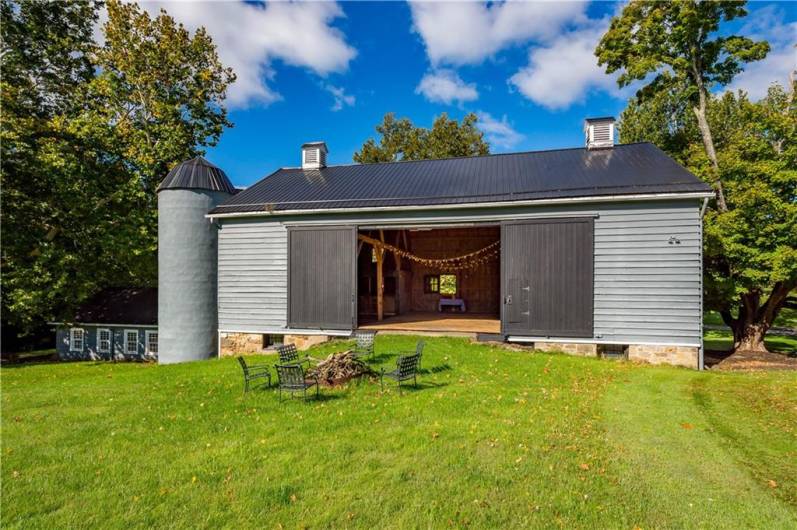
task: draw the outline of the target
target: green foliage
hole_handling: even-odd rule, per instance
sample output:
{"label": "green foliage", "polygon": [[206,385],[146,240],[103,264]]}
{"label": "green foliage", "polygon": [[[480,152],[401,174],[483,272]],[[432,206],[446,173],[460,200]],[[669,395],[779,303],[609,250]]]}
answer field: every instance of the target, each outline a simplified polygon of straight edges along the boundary
{"label": "green foliage", "polygon": [[489,144],[483,139],[483,134],[477,127],[478,117],[471,112],[460,121],[449,119],[445,113],[436,118],[431,129],[417,127],[407,118],[396,119],[391,112],[384,116],[383,122],[375,127],[380,136],[378,143],[375,139],[368,139],[353,157],[356,163],[372,163],[408,160],[436,159],[454,157],[476,156],[489,154]]}
{"label": "green foliage", "polygon": [[762,102],[752,103],[743,95],[727,94],[717,99],[710,91],[728,84],[743,68],[744,63],[763,59],[769,51],[768,43],[720,33],[720,24],[747,15],[742,2],[728,1],[704,2],[681,0],[670,2],[632,2],[613,20],[594,53],[609,73],[620,71],[618,82],[621,87],[641,79],[644,84],[623,114],[620,128],[622,141],[652,140],[716,189],[716,202],[705,218],[705,279],[707,307],[720,310],[726,322],[732,326],[737,347],[763,349],[763,338],[790,291],[797,286],[797,226],[795,214],[795,128],[794,89],[773,88]]}
{"label": "green foliage", "polygon": [[[309,528],[626,528],[792,528],[797,514],[797,432],[797,393],[784,391],[797,383],[795,372],[734,374],[656,367],[506,349],[457,338],[427,337],[419,390],[408,389],[400,396],[394,386],[381,395],[378,383],[365,381],[322,391],[323,401],[279,403],[274,389],[242,394],[241,370],[234,358],[166,366],[131,363],[70,363],[2,367],[2,528],[258,527]],[[378,334],[375,366],[395,367],[395,352],[413,350],[418,337]],[[316,358],[351,347],[351,343],[334,342],[309,351]],[[274,356],[256,356],[249,361],[273,365]]]}
{"label": "green foliage", "polygon": [[454,274],[441,274],[439,277],[440,284],[439,289],[440,294],[447,295],[457,295],[457,276]]}
{"label": "green foliage", "polygon": [[732,299],[751,291],[769,292],[776,284],[796,285],[797,281],[797,108],[794,101],[794,86],[788,95],[781,86],[774,85],[763,100],[754,104],[743,94],[726,93],[709,107],[709,119],[714,125],[722,179],[727,191],[729,211],[708,210],[705,220],[705,257],[711,265],[707,271],[709,301],[720,308],[728,308]]}
{"label": "green foliage", "polygon": [[[708,307],[720,310],[731,310],[742,295],[751,292],[768,293],[778,285],[793,286],[797,279],[797,107],[794,100],[794,86],[788,91],[778,85],[772,85],[766,98],[753,103],[743,94],[728,93],[709,99],[708,118],[715,135],[721,179],[725,187],[728,201],[728,211],[710,208],[705,217],[706,302]],[[695,173],[707,178],[709,165],[693,115],[672,101],[677,97],[665,92],[643,102],[633,99],[619,120],[622,141],[653,141]]]}
{"label": "green foliage", "polygon": [[700,91],[728,84],[742,69],[743,63],[763,59],[770,49],[766,41],[757,42],[741,36],[716,36],[720,24],[746,15],[743,2],[733,0],[717,1],[676,0],[669,2],[633,1],[625,7],[620,15],[612,19],[609,29],[600,42],[595,52],[601,65],[605,65],[608,73],[621,72],[617,82],[622,86],[654,76],[637,94],[643,99],[666,90],[674,89],[689,101],[696,102]]}
{"label": "green foliage", "polygon": [[2,150],[3,222],[2,253],[4,280],[2,296],[3,322],[30,328],[43,319],[64,318],[77,303],[105,286],[150,285],[156,280],[157,217],[155,188],[171,166],[201,152],[201,146],[214,144],[228,122],[222,104],[227,86],[235,76],[220,64],[211,39],[200,29],[193,36],[164,13],[153,20],[136,5],[109,1],[104,45],[96,45],[92,37],[98,6],[90,1],[54,3],[30,0],[20,2],[2,1]]}

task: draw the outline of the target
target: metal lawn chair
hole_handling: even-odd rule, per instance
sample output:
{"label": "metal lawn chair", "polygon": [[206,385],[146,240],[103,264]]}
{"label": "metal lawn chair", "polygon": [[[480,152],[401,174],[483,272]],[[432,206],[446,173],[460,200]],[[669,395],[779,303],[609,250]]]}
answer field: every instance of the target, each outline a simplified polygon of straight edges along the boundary
{"label": "metal lawn chair", "polygon": [[386,377],[397,382],[401,394],[402,383],[413,379],[414,386],[417,386],[417,374],[420,358],[419,354],[405,356],[399,356],[396,362],[396,369],[388,372],[383,368],[380,375],[380,384],[383,392],[384,390],[384,378]]}
{"label": "metal lawn chair", "polygon": [[356,342],[353,352],[356,358],[372,358],[374,354],[376,333],[372,331],[356,331],[354,335]]}
{"label": "metal lawn chair", "polygon": [[307,400],[307,391],[314,386],[316,389],[316,398],[320,396],[319,389],[319,382],[317,376],[306,374],[301,365],[296,363],[284,365],[280,364],[275,365],[277,371],[278,377],[279,400],[282,401],[282,392],[285,391],[289,393],[292,398],[295,393],[301,392],[304,400]]}
{"label": "metal lawn chair", "polygon": [[238,359],[240,365],[243,371],[244,379],[244,393],[248,392],[250,387],[250,382],[254,381],[258,381],[262,379],[266,379],[266,386],[271,387],[271,376],[269,367],[265,364],[251,365],[247,364],[244,358],[239,356]]}
{"label": "metal lawn chair", "polygon": [[300,358],[295,344],[291,344],[287,345],[281,345],[276,348],[279,356],[279,364],[286,365],[292,364],[297,365],[305,364],[306,362],[308,369],[310,364],[310,359],[307,357]]}

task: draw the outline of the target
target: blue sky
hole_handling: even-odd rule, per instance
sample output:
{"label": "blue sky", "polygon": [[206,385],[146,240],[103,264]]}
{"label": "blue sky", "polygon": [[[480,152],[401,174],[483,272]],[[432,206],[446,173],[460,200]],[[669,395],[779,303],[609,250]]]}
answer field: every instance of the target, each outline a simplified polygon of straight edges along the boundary
{"label": "blue sky", "polygon": [[[387,111],[408,117],[416,124],[428,127],[441,112],[460,119],[467,112],[477,112],[494,152],[531,150],[579,146],[583,142],[581,123],[586,116],[619,115],[631,90],[618,90],[615,81],[598,68],[591,53],[619,4],[604,2],[585,3],[461,4],[353,3],[259,4],[188,2],[144,5],[149,11],[162,7],[191,29],[205,25],[217,44],[223,62],[233,67],[240,78],[229,91],[229,116],[235,127],[226,130],[217,146],[208,150],[207,157],[226,171],[236,186],[248,186],[279,167],[299,165],[301,143],[322,139],[330,146],[329,164],[351,163],[354,151],[370,136]],[[725,28],[772,42],[773,50],[769,57],[740,76],[732,88],[742,88],[759,98],[771,81],[784,80],[795,64],[794,44],[797,39],[797,8],[794,4],[763,2],[748,5],[750,16]]]}

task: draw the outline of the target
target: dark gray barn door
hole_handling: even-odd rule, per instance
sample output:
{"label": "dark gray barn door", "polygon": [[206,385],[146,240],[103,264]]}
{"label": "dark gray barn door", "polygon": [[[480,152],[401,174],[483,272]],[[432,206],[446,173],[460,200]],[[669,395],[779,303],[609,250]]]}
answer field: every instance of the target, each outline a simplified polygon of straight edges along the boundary
{"label": "dark gray barn door", "polygon": [[593,220],[589,218],[567,218],[505,223],[502,227],[502,262],[503,302],[502,325],[505,334],[553,337],[593,337]]}
{"label": "dark gray barn door", "polygon": [[355,310],[354,303],[355,268],[354,253],[356,233],[354,227],[307,228],[293,227],[288,230],[288,244],[289,248],[288,323],[291,328],[315,328],[353,330]]}

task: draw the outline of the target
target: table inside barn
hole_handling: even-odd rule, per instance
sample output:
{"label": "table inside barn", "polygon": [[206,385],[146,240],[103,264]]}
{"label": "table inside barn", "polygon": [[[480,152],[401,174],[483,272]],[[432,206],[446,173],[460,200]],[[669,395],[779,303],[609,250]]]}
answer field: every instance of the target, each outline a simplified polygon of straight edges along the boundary
{"label": "table inside barn", "polygon": [[464,313],[466,310],[466,305],[464,299],[454,298],[452,299],[444,298],[439,300],[438,307],[438,312],[443,312],[443,307],[458,307],[460,311]]}

